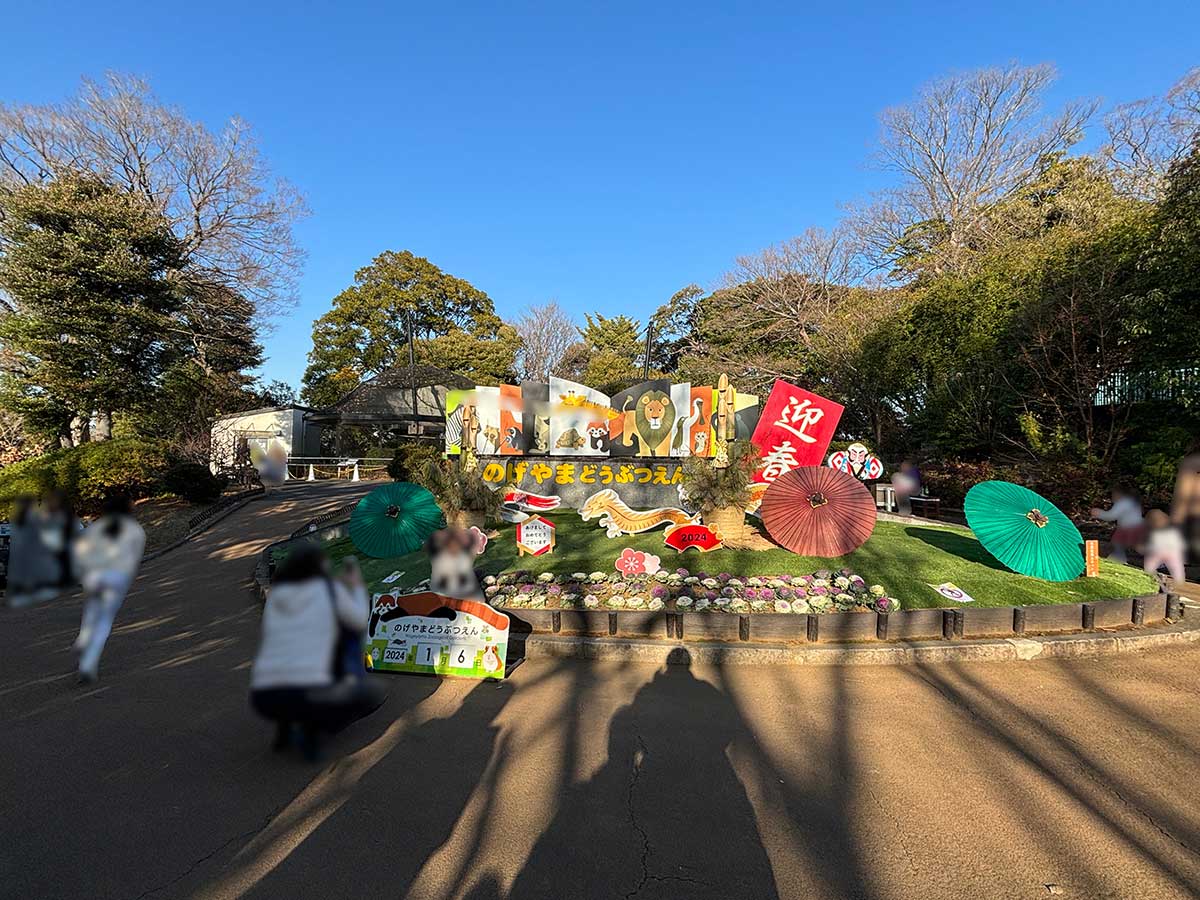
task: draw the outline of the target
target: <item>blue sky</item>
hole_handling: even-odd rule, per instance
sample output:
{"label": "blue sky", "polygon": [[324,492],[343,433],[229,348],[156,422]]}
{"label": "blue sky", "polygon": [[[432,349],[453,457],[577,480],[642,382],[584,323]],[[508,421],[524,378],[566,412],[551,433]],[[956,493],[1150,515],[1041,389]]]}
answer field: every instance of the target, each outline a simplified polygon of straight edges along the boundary
{"label": "blue sky", "polygon": [[1061,75],[1052,100],[1086,96],[1117,102],[1161,92],[1200,58],[1200,13],[1192,3],[829,3],[808,9],[798,3],[693,3],[404,4],[144,3],[25,4],[8,8],[0,96],[7,101],[52,102],[73,92],[80,76],[115,69],[147,76],[160,96],[215,127],[233,113],[251,121],[276,172],[298,185],[313,209],[298,234],[309,255],[297,306],[267,334],[265,376],[300,384],[313,321],[371,257],[386,249],[410,249],[489,293],[503,316],[554,297],[577,318],[590,309],[642,317],[689,281],[710,286],[737,256],[838,218],[840,205],[868,193],[884,176],[869,166],[879,110],[910,98],[921,83],[948,71],[1012,61],[1055,63]]}

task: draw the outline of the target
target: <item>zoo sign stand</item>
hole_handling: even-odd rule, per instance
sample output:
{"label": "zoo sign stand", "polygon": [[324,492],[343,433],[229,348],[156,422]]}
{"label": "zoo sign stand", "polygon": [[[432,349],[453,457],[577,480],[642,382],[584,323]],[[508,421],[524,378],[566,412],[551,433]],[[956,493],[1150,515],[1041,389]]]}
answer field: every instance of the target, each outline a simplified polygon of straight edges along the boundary
{"label": "zoo sign stand", "polygon": [[542,516],[532,516],[516,525],[516,543],[520,557],[527,554],[535,556],[552,553],[555,543],[555,524]]}
{"label": "zoo sign stand", "polygon": [[408,595],[381,594],[373,597],[367,653],[368,666],[373,671],[425,674],[483,679],[502,679],[505,675],[510,620],[508,616],[481,602],[451,598],[431,592]]}

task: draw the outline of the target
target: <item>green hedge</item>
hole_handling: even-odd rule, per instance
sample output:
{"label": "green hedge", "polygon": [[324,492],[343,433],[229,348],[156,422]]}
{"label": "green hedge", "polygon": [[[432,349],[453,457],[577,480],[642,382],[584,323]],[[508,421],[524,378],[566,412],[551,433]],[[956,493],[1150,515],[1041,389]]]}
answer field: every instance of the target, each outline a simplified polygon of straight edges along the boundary
{"label": "green hedge", "polygon": [[134,499],[154,493],[159,487],[170,463],[166,445],[156,442],[131,438],[84,444],[75,448],[59,450],[0,469],[0,505],[7,507],[20,495],[40,496],[56,488],[64,490],[81,512],[95,512],[106,495],[119,490]]}

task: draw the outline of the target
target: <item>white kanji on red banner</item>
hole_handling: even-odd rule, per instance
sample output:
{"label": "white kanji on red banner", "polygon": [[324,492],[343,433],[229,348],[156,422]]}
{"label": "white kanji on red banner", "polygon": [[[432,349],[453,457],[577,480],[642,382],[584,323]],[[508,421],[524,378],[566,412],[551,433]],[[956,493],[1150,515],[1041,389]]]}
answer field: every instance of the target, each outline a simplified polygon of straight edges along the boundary
{"label": "white kanji on red banner", "polygon": [[754,480],[770,483],[787,472],[799,467],[821,465],[844,410],[842,405],[781,380],[775,381],[751,440],[758,448],[763,460]]}

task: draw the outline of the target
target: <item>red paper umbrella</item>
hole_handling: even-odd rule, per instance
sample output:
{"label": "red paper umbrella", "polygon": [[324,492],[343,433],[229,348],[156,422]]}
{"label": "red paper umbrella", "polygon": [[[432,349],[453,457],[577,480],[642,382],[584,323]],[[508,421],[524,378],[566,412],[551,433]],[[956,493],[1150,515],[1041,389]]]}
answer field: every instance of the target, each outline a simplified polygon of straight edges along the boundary
{"label": "red paper umbrella", "polygon": [[826,467],[802,467],[787,472],[769,486],[762,499],[761,517],[772,538],[782,546],[799,554],[826,558],[845,555],[863,544],[872,534],[877,516],[875,503],[867,487],[853,476]]}

